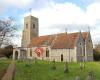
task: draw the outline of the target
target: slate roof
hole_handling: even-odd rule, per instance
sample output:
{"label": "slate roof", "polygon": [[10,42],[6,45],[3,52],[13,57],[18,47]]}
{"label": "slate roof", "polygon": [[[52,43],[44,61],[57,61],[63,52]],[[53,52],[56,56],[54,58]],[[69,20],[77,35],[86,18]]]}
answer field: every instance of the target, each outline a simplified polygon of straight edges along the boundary
{"label": "slate roof", "polygon": [[[41,36],[38,37],[34,37],[29,45],[30,47],[35,46],[37,47],[40,46],[50,45],[52,49],[66,49],[70,48],[70,49],[75,47],[79,33],[80,32],[75,32],[77,33],[63,33],[51,35]],[[85,40],[88,34],[88,32],[81,32],[83,37],[83,40]]]}

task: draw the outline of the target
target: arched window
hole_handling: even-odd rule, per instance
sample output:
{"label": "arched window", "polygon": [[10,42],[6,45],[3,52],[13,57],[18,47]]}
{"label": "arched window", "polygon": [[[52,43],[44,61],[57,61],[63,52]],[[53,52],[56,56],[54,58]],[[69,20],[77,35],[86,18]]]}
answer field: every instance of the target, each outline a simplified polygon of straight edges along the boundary
{"label": "arched window", "polygon": [[61,61],[63,61],[63,54],[61,54]]}
{"label": "arched window", "polygon": [[46,48],[46,57],[49,57],[49,50],[50,49]]}
{"label": "arched window", "polygon": [[35,24],[33,24],[33,29],[35,29]]}
{"label": "arched window", "polygon": [[26,30],[28,27],[28,23],[26,23]]}

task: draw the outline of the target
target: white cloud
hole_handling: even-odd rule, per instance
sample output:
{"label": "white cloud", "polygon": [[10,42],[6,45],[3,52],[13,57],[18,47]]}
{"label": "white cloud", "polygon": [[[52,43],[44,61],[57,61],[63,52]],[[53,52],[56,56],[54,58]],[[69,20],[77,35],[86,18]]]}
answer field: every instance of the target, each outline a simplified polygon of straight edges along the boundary
{"label": "white cloud", "polygon": [[[67,3],[59,4],[61,3],[57,4],[56,4],[52,2],[53,3],[48,3],[51,5],[49,6],[48,6],[39,10],[32,10],[32,15],[38,17],[39,19],[40,35],[49,34],[54,33],[61,32],[62,27],[63,29],[67,28],[69,31],[69,29],[73,30],[71,29],[75,30],[74,29],[76,30],[77,29],[77,30],[85,28],[83,29],[87,30],[87,27],[90,26],[90,28],[94,29],[95,30],[90,32],[94,32],[91,34],[94,35],[100,31],[97,31],[96,28],[100,26],[100,24],[97,25],[99,26],[96,25],[99,21],[100,23],[99,19],[100,21],[100,5],[99,1],[98,3],[94,2],[96,3],[92,3],[86,7],[86,10],[84,10],[80,7],[75,4],[66,2]],[[30,14],[29,13],[25,13],[24,17],[25,16]],[[93,40],[96,40],[93,38],[97,38],[98,37],[93,37],[92,35]],[[71,25],[73,26],[68,26]],[[80,28],[78,29],[76,28]]]}
{"label": "white cloud", "polygon": [[100,20],[100,3],[94,3],[92,4],[87,7],[86,18],[88,22],[88,23],[93,24],[97,23],[95,22],[99,20]]}
{"label": "white cloud", "polygon": [[[100,0],[82,0],[83,4],[88,3],[88,7],[87,5],[86,10],[84,10],[79,6],[75,4],[70,2],[62,3],[57,3],[53,1],[55,0],[0,0],[0,11],[1,11],[0,13],[11,7],[20,8],[26,10],[30,8],[31,7],[33,8],[32,13],[32,15],[38,17],[39,19],[39,27],[40,35],[56,33],[61,32],[63,32],[67,27],[68,31],[84,29],[86,28],[87,31],[87,25],[88,25],[94,30],[90,31],[92,32],[92,36],[93,40],[95,40],[99,38],[100,36],[96,34],[100,34],[99,32],[100,28],[99,29],[100,23]],[[25,13],[23,16],[29,15],[29,13]]]}
{"label": "white cloud", "polygon": [[[76,20],[81,19],[81,16],[84,16],[83,11],[80,9],[82,8],[80,8],[74,4],[70,3],[66,3],[64,4],[51,4],[53,5],[49,7],[49,6],[40,10],[39,11],[35,10],[32,11],[33,15],[38,17],[39,18],[40,26],[41,27],[45,27],[55,24],[72,24],[73,22],[76,23]],[[24,14],[27,15],[27,14],[28,13]]]}
{"label": "white cloud", "polygon": [[[40,10],[33,10],[32,13],[33,15],[39,18],[40,26],[40,28],[44,27],[48,27],[49,26],[50,28],[50,25],[57,24],[79,24],[77,25],[82,24],[80,25],[85,24],[83,25],[87,24],[93,26],[94,26],[96,21],[99,19],[100,19],[100,14],[99,16],[100,12],[99,10],[100,6],[99,7],[100,3],[96,3],[92,4],[87,7],[86,11],[83,10],[78,6],[74,4],[70,3],[66,3],[64,4],[56,4],[49,7],[49,6]],[[24,14],[27,15],[27,14],[28,13]]]}
{"label": "white cloud", "polygon": [[0,14],[2,11],[2,13],[6,10],[10,8],[16,8],[27,9],[31,7],[32,3],[34,3],[34,0],[0,0],[0,12],[1,10]]}
{"label": "white cloud", "polygon": [[8,6],[12,5],[10,6],[20,7],[18,8],[23,8],[29,6],[31,3],[32,2],[35,0],[5,0],[5,1],[8,5]]}

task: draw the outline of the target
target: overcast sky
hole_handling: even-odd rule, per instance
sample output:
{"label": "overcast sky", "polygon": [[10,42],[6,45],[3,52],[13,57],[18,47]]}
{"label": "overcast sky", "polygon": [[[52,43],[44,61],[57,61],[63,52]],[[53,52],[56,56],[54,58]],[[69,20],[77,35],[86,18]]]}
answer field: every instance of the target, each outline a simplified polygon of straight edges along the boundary
{"label": "overcast sky", "polygon": [[[99,42],[100,38],[100,0],[0,0],[0,19],[11,16],[15,18],[19,25],[20,24],[21,24],[20,28],[18,32],[21,35],[22,30],[24,25],[23,24],[23,18],[28,15],[30,14],[29,9],[32,8],[31,14],[34,16],[39,18],[39,35],[44,35],[58,33],[67,31],[68,32],[73,32],[82,30],[83,31],[88,31],[89,28],[87,27],[90,27],[91,35],[92,35],[92,39],[94,43]],[[16,38],[16,43],[19,44],[20,44],[20,38],[18,38],[18,41]]]}

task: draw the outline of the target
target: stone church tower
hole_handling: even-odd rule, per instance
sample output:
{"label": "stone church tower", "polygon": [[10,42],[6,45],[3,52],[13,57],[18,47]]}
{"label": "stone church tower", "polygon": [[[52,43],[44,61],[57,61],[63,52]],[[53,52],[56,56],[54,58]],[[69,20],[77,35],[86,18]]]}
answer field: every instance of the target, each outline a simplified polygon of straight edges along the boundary
{"label": "stone church tower", "polygon": [[22,35],[22,40],[21,47],[26,47],[30,44],[30,40],[31,41],[33,37],[38,37],[39,33],[38,26],[38,18],[34,17],[30,15],[24,18],[24,29]]}

